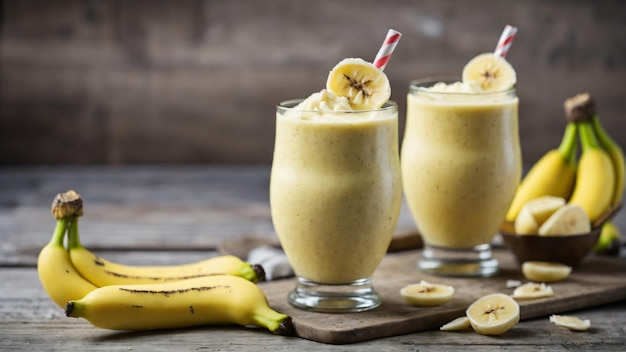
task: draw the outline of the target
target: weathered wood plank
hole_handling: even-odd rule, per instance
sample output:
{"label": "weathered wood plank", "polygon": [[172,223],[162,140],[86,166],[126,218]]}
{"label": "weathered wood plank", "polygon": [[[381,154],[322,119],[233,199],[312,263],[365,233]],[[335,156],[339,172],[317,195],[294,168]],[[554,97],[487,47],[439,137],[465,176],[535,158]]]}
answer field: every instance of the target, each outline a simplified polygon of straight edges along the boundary
{"label": "weathered wood plank", "polygon": [[[115,332],[94,328],[84,321],[66,318],[62,310],[53,304],[40,287],[35,270],[31,268],[0,269],[0,329],[1,333],[0,350],[31,351],[35,350],[58,351],[87,348],[94,351],[168,351],[174,348],[182,351],[204,349],[229,351],[252,350],[292,351],[296,350],[319,351],[337,350],[336,346],[331,346],[297,338],[287,338],[273,335],[262,330],[236,327],[212,327],[139,333]],[[487,351],[495,350],[502,351],[512,350],[519,351],[590,349],[601,351],[622,351],[626,346],[626,300],[615,304],[576,311],[570,313],[591,320],[593,328],[587,332],[576,333],[549,323],[547,318],[534,319],[522,322],[505,335],[496,338],[483,336],[470,332],[451,333],[434,330],[341,346],[341,351],[412,351],[424,349],[435,351],[465,351],[469,348]]]}
{"label": "weathered wood plank", "polygon": [[596,96],[603,120],[621,144],[626,145],[625,125],[620,117],[625,110],[626,50],[623,39],[626,6],[620,1],[571,0],[565,7],[558,0],[521,2],[490,0],[455,2],[394,0],[385,2],[370,0],[295,2],[286,0],[190,1],[175,4],[165,1],[96,1],[58,0],[44,2],[3,1],[0,64],[0,163],[270,163],[273,145],[275,104],[281,100],[303,97],[324,87],[326,72],[343,57],[373,58],[389,26],[400,30],[404,35],[386,71],[392,83],[393,99],[400,103],[400,128],[402,133],[408,81],[419,77],[459,73],[464,64],[477,53],[492,50],[505,23],[521,27],[508,57],[518,70],[523,154],[529,164],[558,143],[563,127],[562,101],[566,97],[586,89]]}

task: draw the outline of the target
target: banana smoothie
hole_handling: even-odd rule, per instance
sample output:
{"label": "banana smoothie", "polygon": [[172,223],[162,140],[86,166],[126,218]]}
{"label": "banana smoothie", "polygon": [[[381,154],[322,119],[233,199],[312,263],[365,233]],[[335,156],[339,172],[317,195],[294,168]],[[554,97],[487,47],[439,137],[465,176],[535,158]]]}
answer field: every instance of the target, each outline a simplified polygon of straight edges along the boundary
{"label": "banana smoothie", "polygon": [[[360,98],[329,83],[326,89],[312,95],[302,102],[296,101],[282,103],[277,109],[275,145],[270,184],[270,199],[272,220],[282,246],[298,278],[298,286],[289,296],[290,304],[300,308],[322,311],[358,311],[372,308],[380,304],[380,299],[371,287],[371,276],[385,254],[395,229],[400,211],[402,190],[398,146],[398,130],[397,105],[384,97],[380,102],[367,102],[372,93],[363,94]],[[383,72],[361,60],[356,66],[345,68],[351,62],[341,62],[330,74],[344,78],[344,73],[369,75],[379,79]],[[388,89],[375,86],[369,89]],[[338,68],[343,71],[333,74]],[[367,80],[358,76],[356,80]]]}
{"label": "banana smoothie", "polygon": [[[407,119],[401,154],[404,191],[408,206],[424,240],[425,246],[419,266],[427,272],[444,275],[488,276],[497,273],[497,261],[491,257],[489,245],[504,219],[521,177],[521,157],[518,128],[518,99],[512,87],[514,83],[514,72],[511,66],[513,79],[503,82],[489,82],[485,84],[503,83],[504,88],[491,86],[486,89],[476,81],[452,82],[412,82],[407,99]],[[496,58],[498,65],[508,64],[504,59]]]}

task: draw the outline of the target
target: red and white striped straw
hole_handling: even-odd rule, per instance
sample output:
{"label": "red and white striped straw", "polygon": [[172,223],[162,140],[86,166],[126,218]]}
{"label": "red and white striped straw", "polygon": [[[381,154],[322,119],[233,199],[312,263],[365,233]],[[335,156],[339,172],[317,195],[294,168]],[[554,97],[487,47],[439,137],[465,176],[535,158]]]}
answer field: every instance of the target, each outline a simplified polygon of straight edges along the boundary
{"label": "red and white striped straw", "polygon": [[382,71],[385,67],[389,60],[402,34],[390,28],[384,41],[373,62],[374,66],[378,68]]}
{"label": "red and white striped straw", "polygon": [[499,39],[498,43],[494,52],[494,55],[499,56],[505,58],[511,46],[516,33],[519,28],[508,25],[506,25]]}

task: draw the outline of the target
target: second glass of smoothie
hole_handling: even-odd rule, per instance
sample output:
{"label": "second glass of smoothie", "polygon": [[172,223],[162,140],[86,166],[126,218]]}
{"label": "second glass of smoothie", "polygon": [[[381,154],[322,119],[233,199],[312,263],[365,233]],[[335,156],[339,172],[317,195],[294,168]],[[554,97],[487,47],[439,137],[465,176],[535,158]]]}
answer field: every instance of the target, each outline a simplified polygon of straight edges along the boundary
{"label": "second glass of smoothie", "polygon": [[297,276],[297,287],[287,295],[290,304],[303,309],[325,312],[355,312],[375,308],[382,302],[372,285],[371,276],[385,254],[394,232],[400,212],[402,187],[398,146],[398,107],[393,101],[376,110],[334,111],[306,111],[293,109],[299,101],[282,102],[277,108],[275,146],[271,172],[270,197],[272,219],[282,247]]}
{"label": "second glass of smoothie", "polygon": [[518,128],[518,99],[514,89],[494,92],[466,92],[450,89],[438,90],[434,85],[450,84],[460,80],[431,79],[411,82],[408,96],[406,128],[401,151],[401,164],[405,196],[410,210],[424,240],[425,246],[418,264],[420,269],[430,274],[452,276],[490,276],[498,273],[498,262],[492,256],[490,244],[503,220],[514,195],[521,176],[521,157]]}

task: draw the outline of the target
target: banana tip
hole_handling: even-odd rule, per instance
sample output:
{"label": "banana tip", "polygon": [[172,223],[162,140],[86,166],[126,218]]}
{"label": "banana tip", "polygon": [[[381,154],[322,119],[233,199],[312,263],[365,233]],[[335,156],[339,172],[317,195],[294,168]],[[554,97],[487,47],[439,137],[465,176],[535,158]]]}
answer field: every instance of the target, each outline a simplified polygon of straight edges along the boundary
{"label": "banana tip", "polygon": [[256,275],[256,277],[259,282],[264,281],[265,281],[266,277],[265,271],[263,267],[259,264],[253,264],[252,267]]}
{"label": "banana tip", "polygon": [[71,317],[74,309],[74,302],[71,301],[66,304],[65,313],[67,317]]}
{"label": "banana tip", "polygon": [[296,331],[291,317],[287,316],[273,332],[275,334],[283,336],[296,336]]}

